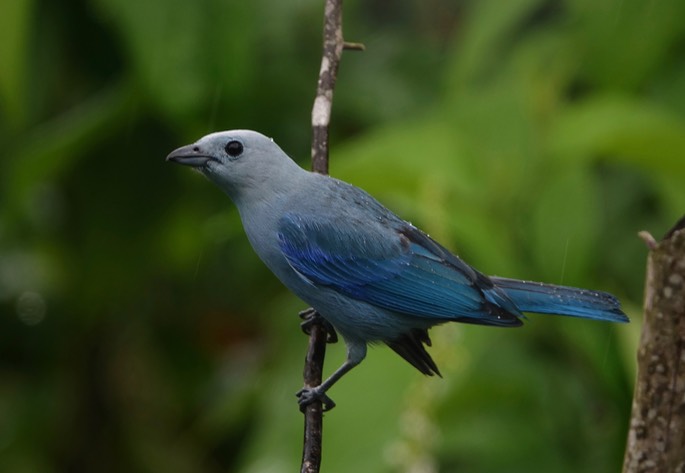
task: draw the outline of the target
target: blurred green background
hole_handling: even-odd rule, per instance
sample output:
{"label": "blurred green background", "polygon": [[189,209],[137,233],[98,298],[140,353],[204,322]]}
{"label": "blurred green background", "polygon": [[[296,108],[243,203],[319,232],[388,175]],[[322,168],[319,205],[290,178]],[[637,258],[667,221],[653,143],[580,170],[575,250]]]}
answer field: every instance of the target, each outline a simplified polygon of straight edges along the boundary
{"label": "blurred green background", "polygon": [[[168,151],[218,129],[253,128],[273,137],[292,156],[308,167],[311,109],[320,61],[323,0],[234,0],[4,0],[0,8],[0,471],[20,473],[69,472],[292,472],[299,467],[303,421],[296,404],[306,343],[296,313],[306,306],[284,290],[252,253],[229,199],[196,173],[163,162]],[[510,330],[454,325],[433,329],[433,354],[445,378],[425,378],[386,348],[378,348],[330,393],[339,406],[325,417],[324,471],[405,472],[608,472],[620,469],[631,402],[646,251],[635,232],[646,229],[660,237],[685,209],[685,1],[591,0],[426,1],[350,0],[345,3],[345,38],[366,43],[365,53],[346,52],[341,66],[333,116],[331,173],[359,185],[487,273],[596,288],[619,295],[634,323],[620,326],[534,314],[523,329]],[[329,348],[327,374],[345,358],[343,345]]]}

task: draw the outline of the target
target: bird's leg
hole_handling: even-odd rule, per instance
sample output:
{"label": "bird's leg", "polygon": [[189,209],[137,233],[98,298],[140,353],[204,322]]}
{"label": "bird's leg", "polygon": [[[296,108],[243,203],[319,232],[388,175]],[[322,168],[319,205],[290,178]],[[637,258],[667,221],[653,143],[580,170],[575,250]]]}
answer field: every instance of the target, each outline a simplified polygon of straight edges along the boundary
{"label": "bird's leg", "polygon": [[314,309],[310,307],[310,308],[304,310],[299,313],[299,317],[304,321],[299,325],[305,334],[310,335],[311,327],[313,323],[320,323],[325,330],[327,335],[326,340],[327,343],[337,343],[338,339],[337,334],[333,326]]}
{"label": "bird's leg", "polygon": [[313,402],[318,401],[322,402],[324,411],[328,411],[335,407],[335,402],[326,394],[327,390],[348,372],[362,361],[366,355],[366,342],[351,342],[347,339],[347,359],[337,370],[318,386],[314,387],[304,387],[296,393],[301,412],[304,412],[305,407]]}

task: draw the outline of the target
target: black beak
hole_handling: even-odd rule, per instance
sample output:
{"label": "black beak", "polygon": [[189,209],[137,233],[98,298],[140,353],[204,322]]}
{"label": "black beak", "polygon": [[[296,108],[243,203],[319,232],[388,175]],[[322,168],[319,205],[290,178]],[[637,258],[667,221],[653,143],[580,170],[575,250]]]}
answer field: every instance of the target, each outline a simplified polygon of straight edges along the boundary
{"label": "black beak", "polygon": [[173,151],[166,157],[166,161],[171,161],[176,163],[193,167],[203,167],[206,163],[214,158],[204,153],[199,146],[193,144],[181,147]]}

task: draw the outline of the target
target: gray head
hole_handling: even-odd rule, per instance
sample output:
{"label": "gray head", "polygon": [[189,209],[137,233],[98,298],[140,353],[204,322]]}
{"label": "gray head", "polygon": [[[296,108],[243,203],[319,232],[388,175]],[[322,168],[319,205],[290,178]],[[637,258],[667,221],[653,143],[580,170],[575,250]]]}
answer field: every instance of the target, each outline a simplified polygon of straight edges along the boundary
{"label": "gray head", "polygon": [[166,160],[193,167],[203,174],[222,189],[236,202],[252,193],[262,194],[267,190],[278,191],[281,187],[293,184],[299,174],[306,172],[287,156],[273,140],[257,132],[248,130],[232,130],[209,134],[194,143],[177,149],[168,155]]}

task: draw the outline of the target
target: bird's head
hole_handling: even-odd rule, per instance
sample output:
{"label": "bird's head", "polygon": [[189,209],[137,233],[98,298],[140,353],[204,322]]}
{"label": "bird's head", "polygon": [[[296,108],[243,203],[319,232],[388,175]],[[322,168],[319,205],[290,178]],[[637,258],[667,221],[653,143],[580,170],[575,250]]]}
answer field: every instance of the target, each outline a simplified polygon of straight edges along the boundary
{"label": "bird's head", "polygon": [[269,189],[278,190],[279,186],[289,185],[299,173],[305,172],[289,158],[273,140],[257,132],[248,130],[233,130],[214,133],[204,136],[195,143],[178,148],[169,154],[165,160],[193,167],[217,185],[236,201],[253,192],[259,194]]}

